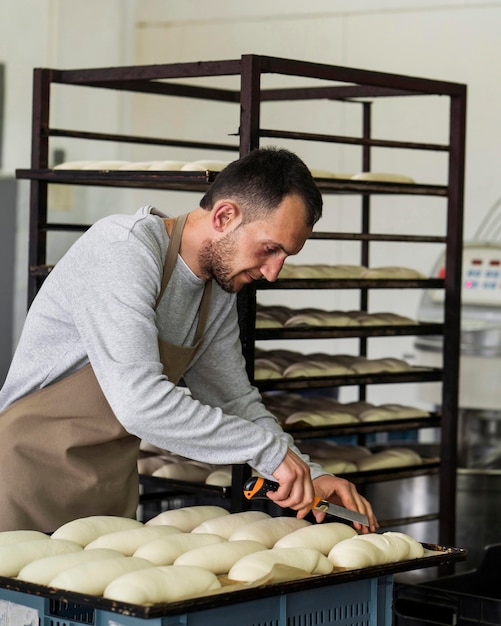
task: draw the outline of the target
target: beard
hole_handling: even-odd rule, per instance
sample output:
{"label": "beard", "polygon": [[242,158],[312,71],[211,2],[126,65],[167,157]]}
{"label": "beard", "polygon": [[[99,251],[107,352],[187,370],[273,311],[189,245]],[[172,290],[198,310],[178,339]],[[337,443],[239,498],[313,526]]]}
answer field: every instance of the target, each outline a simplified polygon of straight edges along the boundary
{"label": "beard", "polygon": [[229,293],[235,292],[232,261],[236,256],[238,248],[235,239],[234,233],[230,232],[218,241],[206,241],[202,246],[199,253],[199,261],[203,272],[207,275],[212,277],[223,290]]}

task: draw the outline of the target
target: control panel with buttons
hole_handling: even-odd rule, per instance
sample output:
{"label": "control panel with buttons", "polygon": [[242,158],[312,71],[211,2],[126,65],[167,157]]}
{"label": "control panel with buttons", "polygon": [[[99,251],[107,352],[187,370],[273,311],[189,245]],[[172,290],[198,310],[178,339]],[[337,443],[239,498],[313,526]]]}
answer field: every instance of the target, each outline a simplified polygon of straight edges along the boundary
{"label": "control panel with buttons", "polygon": [[[462,284],[462,305],[495,306],[501,306],[501,244],[486,242],[488,243],[465,243],[463,249]],[[445,278],[446,270],[443,257],[436,266],[434,276],[440,278]],[[431,299],[435,302],[444,302],[444,290],[432,290]]]}

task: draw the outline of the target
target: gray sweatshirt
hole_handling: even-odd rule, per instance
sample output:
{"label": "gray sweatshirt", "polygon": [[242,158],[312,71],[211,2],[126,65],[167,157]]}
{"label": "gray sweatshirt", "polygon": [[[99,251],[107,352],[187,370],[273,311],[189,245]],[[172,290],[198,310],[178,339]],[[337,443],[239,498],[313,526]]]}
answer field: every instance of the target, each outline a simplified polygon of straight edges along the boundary
{"label": "gray sweatshirt", "polygon": [[[21,397],[65,377],[90,362],[100,386],[116,417],[128,432],[152,444],[188,458],[213,464],[249,464],[263,475],[270,476],[282,461],[289,446],[299,453],[293,442],[263,405],[258,391],[248,380],[240,343],[235,294],[228,294],[214,284],[204,340],[184,378],[191,395],[169,381],[162,371],[158,348],[158,337],[178,345],[193,344],[204,281],[195,276],[178,254],[176,266],[159,305],[155,308],[169,239],[161,218],[166,216],[147,205],[133,215],[113,215],[97,222],[77,240],[48,276],[29,310],[22,334],[0,397],[0,412]],[[325,474],[324,470],[301,455],[310,465],[313,477]]]}

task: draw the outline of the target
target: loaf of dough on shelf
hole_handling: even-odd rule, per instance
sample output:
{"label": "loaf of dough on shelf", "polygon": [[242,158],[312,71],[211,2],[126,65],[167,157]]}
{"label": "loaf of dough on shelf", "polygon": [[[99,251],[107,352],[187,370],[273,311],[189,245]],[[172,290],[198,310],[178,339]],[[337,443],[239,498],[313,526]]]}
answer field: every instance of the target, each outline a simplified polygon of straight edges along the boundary
{"label": "loaf of dough on shelf", "polygon": [[55,165],[53,169],[58,170],[79,170],[88,165],[95,163],[95,161],[87,160],[79,160],[77,161],[69,161],[65,162]]}
{"label": "loaf of dough on shelf", "polygon": [[372,454],[368,447],[348,444],[344,445],[337,444],[326,440],[320,440],[314,439],[312,440],[303,440],[298,442],[298,446],[302,452],[318,460],[322,465],[329,460],[341,460],[353,463],[358,464],[359,460],[365,458],[370,457]]}
{"label": "loaf of dough on shelf", "polygon": [[417,321],[409,317],[390,312],[378,312],[376,313],[372,313],[371,317],[375,318],[385,324],[392,325],[416,325],[419,323]]}
{"label": "loaf of dough on shelf", "polygon": [[36,539],[3,545],[0,546],[0,576],[13,577],[17,576],[21,569],[33,561],[49,556],[61,554],[66,554],[81,551],[82,547],[78,543],[61,539],[57,539],[47,538],[47,540],[40,540]]}
{"label": "loaf of dough on shelf", "polygon": [[291,548],[300,547],[313,548],[327,556],[334,545],[345,539],[355,536],[357,533],[352,527],[346,524],[337,522],[328,522],[326,523],[316,524],[299,529],[286,535],[277,541],[273,548]]}
{"label": "loaf of dough on shelf", "polygon": [[49,586],[59,589],[81,593],[101,596],[109,583],[120,576],[131,571],[142,570],[146,570],[154,567],[152,563],[146,560],[135,557],[127,557],[122,555],[116,558],[106,558],[84,562],[73,566],[60,572],[50,581]]}
{"label": "loaf of dough on shelf", "polygon": [[32,561],[22,568],[17,577],[20,580],[42,585],[49,585],[50,581],[61,572],[76,565],[94,560],[100,560],[110,558],[117,558],[123,555],[114,550],[102,549],[95,549],[93,550],[82,550],[66,554],[62,554],[49,556]]}
{"label": "loaf of dough on shelf", "polygon": [[310,172],[314,178],[339,179],[348,179],[352,178],[353,174],[332,172],[332,171],[320,168],[309,167]]}
{"label": "loaf of dough on shelf", "polygon": [[389,532],[381,534],[371,533],[363,535],[357,535],[339,542],[331,550],[328,555],[328,559],[332,562],[335,568],[350,569],[357,569],[389,563],[393,563],[423,557],[424,549],[422,545],[410,536],[403,533]]}
{"label": "loaf of dough on shelf", "polygon": [[228,511],[222,507],[211,505],[196,505],[189,507],[183,507],[176,509],[170,509],[159,514],[146,522],[146,526],[155,525],[166,525],[173,526],[184,532],[190,532],[196,527],[206,520],[225,515],[229,515]]}
{"label": "loaf of dough on shelf", "polygon": [[376,545],[370,542],[361,542],[357,541],[357,537],[352,537],[335,544],[327,556],[335,568],[350,569],[359,569],[379,565],[380,553]]}
{"label": "loaf of dough on shelf", "polygon": [[362,172],[352,176],[352,180],[371,181],[389,182],[400,183],[406,183],[410,184],[415,183],[415,180],[409,176],[396,173],[372,172]]}
{"label": "loaf of dough on shelf", "polygon": [[175,534],[182,533],[177,527],[163,525],[145,526],[137,528],[118,531],[102,535],[85,546],[85,550],[91,549],[104,548],[116,551],[126,556],[132,556],[140,546],[155,539],[169,536]]}
{"label": "loaf of dough on shelf", "polygon": [[[336,459],[329,460],[323,459],[321,464],[325,471],[336,475],[339,474],[343,474],[352,473],[358,471],[358,467],[356,463],[344,460],[340,460]],[[314,457],[313,460],[317,460]]]}
{"label": "loaf of dough on shelf", "polygon": [[163,566],[122,575],[109,583],[103,593],[103,597],[114,601],[145,605],[174,602],[202,595],[221,589],[221,584],[213,573],[203,568],[191,566]]}
{"label": "loaf of dough on shelf", "polygon": [[52,539],[62,539],[75,542],[84,547],[89,543],[101,535],[117,531],[143,527],[142,523],[134,519],[116,516],[97,516],[99,515],[79,518],[68,522],[56,529],[52,535]]}
{"label": "loaf of dough on shelf", "polygon": [[221,536],[214,534],[208,534],[185,532],[184,532],[167,537],[156,539],[144,544],[137,549],[133,556],[147,560],[156,565],[171,565],[183,553],[202,546],[218,543],[225,541]]}
{"label": "loaf of dough on shelf", "polygon": [[145,456],[140,456],[137,461],[138,473],[144,475],[152,475],[153,473],[164,465],[165,465],[166,461],[165,457],[158,455],[149,455]]}
{"label": "loaf of dough on shelf", "polygon": [[307,574],[328,574],[332,572],[333,566],[329,559],[318,550],[311,548],[296,547],[286,548],[275,548],[250,554],[242,558],[233,565],[228,574],[229,580],[244,582],[252,582],[269,575],[272,571],[275,565],[284,565],[294,569],[301,570]]}
{"label": "loaf of dough on shelf", "polygon": [[186,165],[186,161],[170,160],[166,160],[164,161],[155,161],[150,164],[149,170],[160,171],[177,171],[181,170],[184,165]]}
{"label": "loaf of dough on shelf", "polygon": [[0,532],[0,546],[26,541],[37,540],[45,540],[50,539],[48,535],[40,531],[32,530],[12,530],[10,531],[4,531]]}
{"label": "loaf of dough on shelf", "polygon": [[324,360],[304,359],[287,367],[282,374],[284,378],[312,377],[323,376],[339,376],[346,375],[353,373],[353,369],[341,363],[338,363],[335,359],[326,357]]}
{"label": "loaf of dough on shelf", "polygon": [[373,359],[367,359],[357,358],[351,362],[350,366],[356,373],[361,374],[379,373],[388,372],[388,373],[395,372],[402,372],[411,370],[412,368],[405,360],[388,357],[387,358]]}
{"label": "loaf of dough on shelf", "polygon": [[284,517],[271,517],[267,519],[258,520],[245,525],[235,530],[229,537],[229,541],[246,540],[251,540],[262,544],[271,549],[275,543],[281,538],[287,534],[299,529],[310,525],[309,521],[295,517]]}
{"label": "loaf of dough on shelf", "polygon": [[417,407],[398,404],[384,404],[382,405],[368,408],[360,413],[359,417],[360,421],[368,422],[375,421],[380,421],[405,418],[407,419],[427,417],[430,417],[430,413]]}
{"label": "loaf of dough on shelf", "polygon": [[196,482],[204,482],[208,475],[213,471],[214,467],[206,464],[192,462],[188,460],[184,462],[170,463],[165,463],[153,472],[152,476],[162,478],[166,478]]}
{"label": "loaf of dough on shelf", "polygon": [[232,470],[231,466],[223,466],[213,471],[207,476],[205,480],[205,484],[214,486],[223,487],[230,487],[232,483]]}
{"label": "loaf of dough on shelf", "polygon": [[397,447],[386,450],[375,452],[369,456],[359,459],[357,464],[360,471],[365,471],[398,467],[413,465],[418,465],[422,463],[422,459],[420,455],[412,449],[403,447]]}
{"label": "loaf of dough on shelf", "polygon": [[122,166],[118,168],[119,170],[134,171],[136,170],[141,171],[148,171],[153,163],[152,161],[138,161],[136,162],[128,162]]}
{"label": "loaf of dough on shelf", "polygon": [[356,279],[361,277],[367,268],[363,266],[353,265],[334,265],[321,264],[299,265],[289,263],[285,263],[282,268],[278,277],[279,279],[286,278],[306,279],[311,278],[345,279],[350,278]]}
{"label": "loaf of dough on shelf", "polygon": [[223,170],[230,162],[226,161],[205,159],[203,160],[199,160],[187,163],[181,167],[181,171],[214,171],[218,172]]}
{"label": "loaf of dough on shelf", "polygon": [[262,511],[256,510],[251,510],[234,513],[226,516],[217,517],[207,520],[203,522],[192,530],[191,532],[195,534],[200,533],[209,533],[218,535],[228,540],[234,532],[241,527],[253,522],[264,519],[270,519],[270,515]]}
{"label": "loaf of dough on shelf", "polygon": [[256,312],[256,328],[278,328],[282,327],[292,314],[290,309],[288,307],[280,306],[272,306],[274,305],[265,306],[258,304]]}
{"label": "loaf of dough on shelf", "polygon": [[129,166],[129,162],[121,160],[104,160],[100,161],[91,161],[87,164],[82,166],[81,169],[86,170],[111,171],[121,169],[125,166]]}
{"label": "loaf of dough on shelf", "polygon": [[361,278],[370,279],[405,279],[409,280],[416,279],[424,279],[428,277],[416,269],[396,266],[383,266],[381,267],[367,268],[361,273]]}
{"label": "loaf of dough on shelf", "polygon": [[354,326],[358,325],[357,320],[349,316],[346,312],[340,311],[325,311],[318,309],[304,309],[298,311],[287,319],[284,324],[285,327],[302,326]]}
{"label": "loaf of dough on shelf", "polygon": [[262,551],[267,550],[266,546],[258,542],[250,540],[240,540],[236,541],[225,541],[221,543],[203,546],[188,551],[179,556],[174,563],[174,565],[189,565],[202,567],[212,572],[217,575],[227,574],[235,563],[247,555]]}
{"label": "loaf of dough on shelf", "polygon": [[318,409],[313,411],[297,411],[286,418],[285,423],[289,425],[300,423],[306,424],[310,426],[328,426],[355,423],[360,422],[355,416],[348,413],[338,412],[331,410],[320,410]]}

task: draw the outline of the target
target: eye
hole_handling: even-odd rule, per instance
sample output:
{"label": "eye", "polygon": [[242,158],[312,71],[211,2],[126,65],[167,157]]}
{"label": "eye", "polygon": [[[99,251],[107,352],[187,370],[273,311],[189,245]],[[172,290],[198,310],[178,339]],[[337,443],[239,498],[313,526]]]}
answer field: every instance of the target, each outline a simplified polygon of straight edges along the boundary
{"label": "eye", "polygon": [[271,246],[267,246],[265,249],[266,254],[274,254],[278,252],[279,250],[279,248]]}

